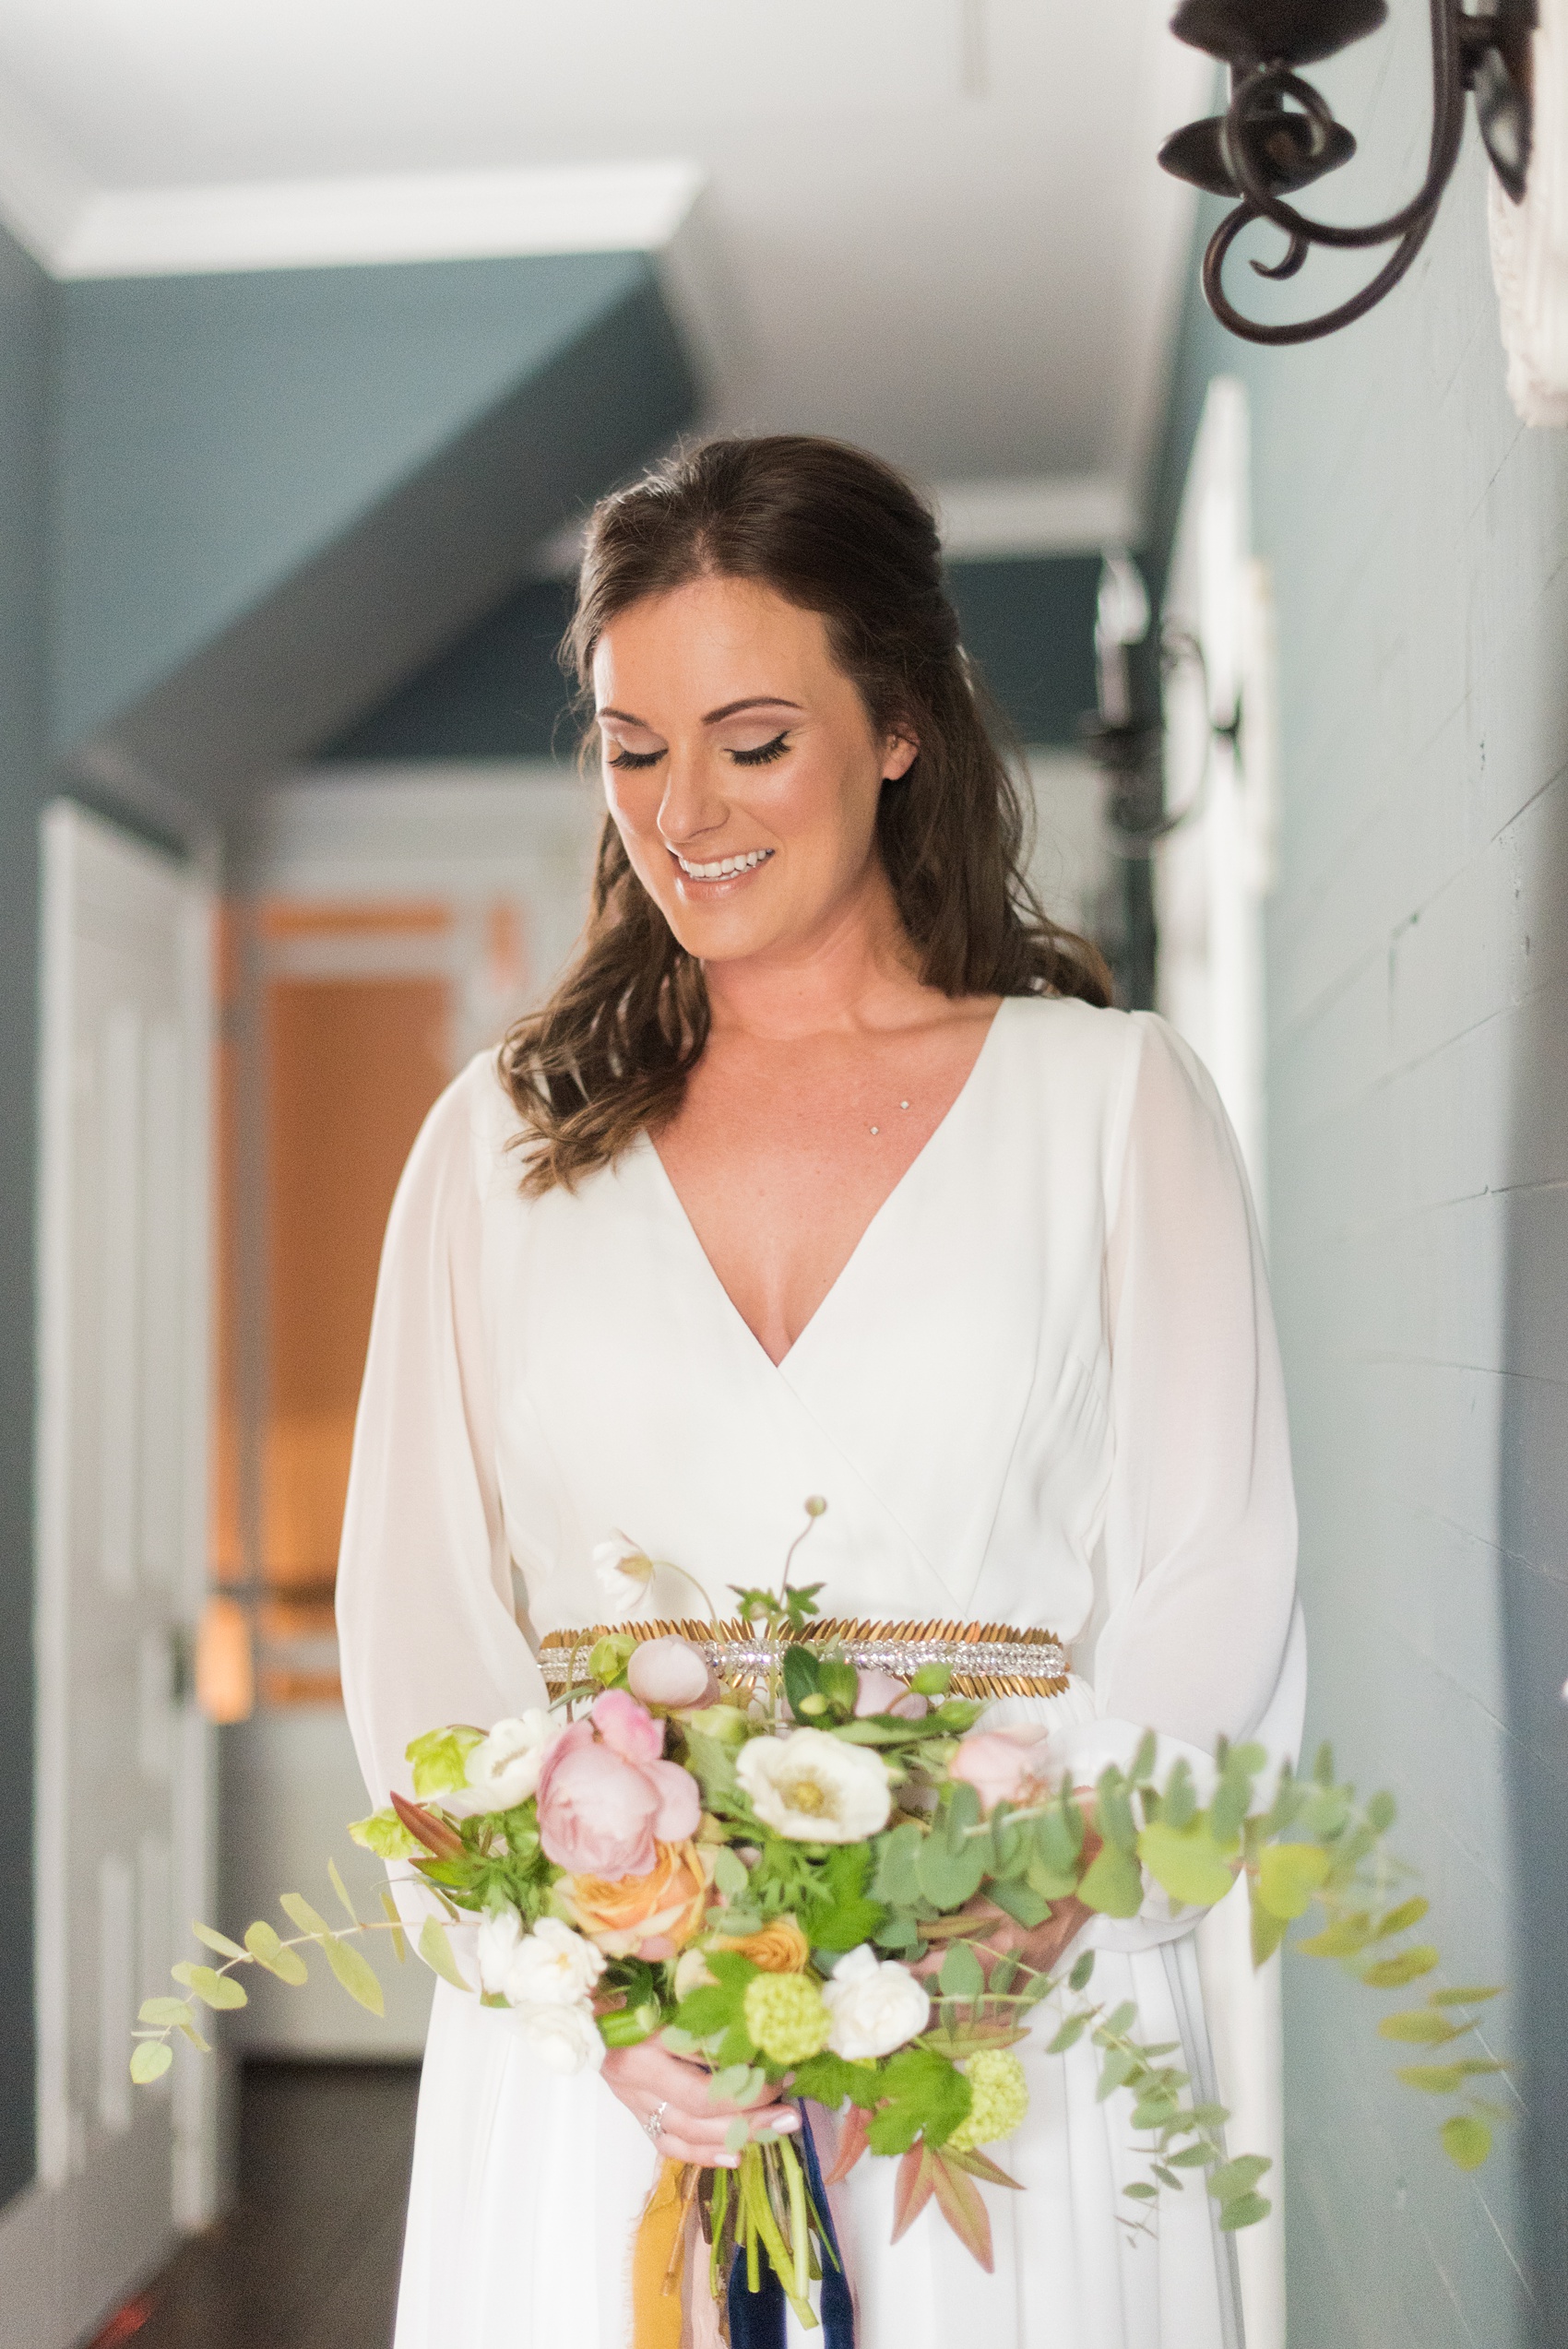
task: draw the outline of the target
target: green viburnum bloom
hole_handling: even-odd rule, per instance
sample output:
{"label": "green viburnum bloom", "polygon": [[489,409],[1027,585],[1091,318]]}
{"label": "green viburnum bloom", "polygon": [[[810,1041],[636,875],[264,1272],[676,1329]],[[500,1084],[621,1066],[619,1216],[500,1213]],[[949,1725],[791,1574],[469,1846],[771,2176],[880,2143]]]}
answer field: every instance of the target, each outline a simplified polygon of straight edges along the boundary
{"label": "green viburnum bloom", "polygon": [[815,1983],[800,1974],[759,1973],[746,1987],[743,2002],[744,2024],[758,2050],[772,2062],[784,2067],[802,2063],[825,2048],[833,2023]]}
{"label": "green viburnum bloom", "polygon": [[1018,2058],[1006,2050],[980,2049],[961,2066],[969,2082],[973,2100],[969,2113],[945,2141],[944,2151],[968,2152],[1012,2135],[1025,2119],[1029,2101],[1026,2074]]}

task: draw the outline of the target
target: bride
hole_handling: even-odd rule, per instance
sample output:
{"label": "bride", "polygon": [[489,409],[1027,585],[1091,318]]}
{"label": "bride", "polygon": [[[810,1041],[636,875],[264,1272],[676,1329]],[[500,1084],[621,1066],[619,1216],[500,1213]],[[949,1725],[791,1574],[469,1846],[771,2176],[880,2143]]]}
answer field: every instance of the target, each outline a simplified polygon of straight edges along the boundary
{"label": "bride", "polygon": [[[775,1571],[811,1494],[827,1499],[809,1554],[829,1615],[1051,1629],[1073,1658],[1066,1693],[1003,1700],[993,1715],[1048,1721],[1059,1768],[1085,1785],[1156,1727],[1165,1762],[1265,1726],[1287,1744],[1300,1686],[1291,1627],[1295,1530],[1283,1396],[1259,1244],[1236,1147],[1208,1075],[1158,1017],[1112,1011],[1099,955],[1045,919],[1020,876],[1020,810],[960,647],[932,516],[903,479],[868,455],[816,439],[716,441],[605,501],[590,520],[569,647],[592,711],[608,810],[585,943],[553,996],[446,1091],[412,1151],[387,1232],[354,1452],[338,1591],[346,1699],[373,1799],[410,1786],[404,1746],[437,1722],[490,1723],[543,1702],[539,1638],[612,1614],[594,1556],[621,1537],[689,1572],[717,1599]],[[630,2240],[660,2157],[722,2163],[727,2118],[698,2069],[648,2042],[570,2080],[545,2070],[508,2016],[438,1983],[424,2063],[397,2349],[625,2349]],[[1229,2246],[1199,2184],[1163,2198],[1153,2236],[1127,2235],[1121,2188],[1144,2171],[1123,2096],[1099,2102],[1092,2049],[1048,2059],[1033,2043],[1029,2116],[1000,2157],[1026,2191],[991,2194],[996,2272],[982,2273],[931,2209],[891,2248],[893,2162],[862,2160],[833,2200],[864,2349],[1235,2349],[1241,2339]],[[1182,2042],[1199,2090],[1210,2074],[1192,1916],[1094,1919],[1073,1900],[1028,1940],[1035,1964],[1093,1945],[1098,1995],[1135,1999],[1145,2037]],[[638,1611],[689,1614],[689,1586],[662,1568]]]}

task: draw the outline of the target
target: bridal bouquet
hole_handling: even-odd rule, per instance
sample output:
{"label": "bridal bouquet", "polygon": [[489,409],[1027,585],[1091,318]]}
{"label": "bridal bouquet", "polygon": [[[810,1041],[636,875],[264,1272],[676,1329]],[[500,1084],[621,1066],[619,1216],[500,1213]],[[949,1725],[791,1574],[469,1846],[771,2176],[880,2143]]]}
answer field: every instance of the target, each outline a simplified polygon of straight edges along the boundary
{"label": "bridal bouquet", "polygon": [[[766,1668],[721,1681],[695,1641],[612,1630],[553,1704],[490,1726],[436,1726],[410,1745],[414,1797],[352,1826],[354,1839],[388,1862],[411,1862],[450,1921],[477,1921],[469,1982],[440,1914],[424,1919],[418,1948],[442,1976],[510,2013],[542,2061],[563,2073],[597,2067],[607,2050],[652,2037],[711,2070],[713,2094],[741,2107],[727,2134],[734,2170],[665,2166],[644,2219],[635,2262],[640,2343],[661,2337],[654,2303],[701,2292],[745,2335],[747,2300],[781,2294],[812,2327],[811,2282],[841,2339],[848,2303],[826,2189],[868,2155],[897,2160],[895,2238],[930,2202],[988,2267],[992,2231],[981,2189],[1015,2186],[996,2153],[1025,2118],[1029,2087],[1017,2053],[1036,2006],[1051,2001],[1049,2054],[1088,2038],[1098,2052],[1101,2094],[1126,2094],[1147,2144],[1148,2176],[1127,2187],[1129,2225],[1146,2225],[1159,2194],[1201,2177],[1229,2230],[1263,2218],[1265,2158],[1227,2149],[1222,2107],[1193,2098],[1177,2047],[1143,2043],[1133,2007],[1095,2002],[1089,1953],[1059,1978],[995,1950],[999,1924],[1039,1928],[1068,1895],[1109,1916],[1134,1917],[1148,1899],[1206,1909],[1246,1877],[1257,1963],[1315,1906],[1320,1928],[1294,1947],[1348,1963],[1374,1990],[1395,1990],[1435,1972],[1437,1950],[1410,1938],[1428,1904],[1400,1891],[1384,1841],[1395,1807],[1385,1794],[1360,1804],[1324,1751],[1310,1779],[1283,1769],[1265,1791],[1261,1747],[1220,1745],[1203,1789],[1182,1759],[1158,1778],[1152,1734],[1127,1772],[1109,1767],[1091,1792],[1053,1782],[1042,1727],[987,1728],[942,1666],[903,1679],[856,1666],[813,1625],[818,1587],[792,1588],[787,1566],[781,1589],[736,1593]],[[203,1926],[197,1936],[226,1963],[176,1966],[186,1999],[149,1999],[131,2069],[144,2082],[168,2067],[175,2030],[201,2043],[191,1996],[215,2009],[245,2003],[235,1970],[252,1963],[297,1983],[313,1943],[351,1995],[379,2011],[380,1984],[351,1939],[383,1929],[405,1954],[398,1912],[362,1921],[332,1869],[350,1925],[336,1931],[298,1894],[282,1896],[298,1938],[254,1923],[241,1945]],[[1485,2159],[1491,2139],[1473,2082],[1503,2068],[1488,2054],[1455,2054],[1493,1987],[1431,1990],[1422,2005],[1384,2016],[1381,2034],[1442,2057],[1400,2072],[1410,2086],[1467,2100],[1442,2128],[1443,2149],[1467,2169]],[[769,2130],[765,2097],[775,2087],[844,2115],[825,2175],[804,2114],[797,2141]]]}

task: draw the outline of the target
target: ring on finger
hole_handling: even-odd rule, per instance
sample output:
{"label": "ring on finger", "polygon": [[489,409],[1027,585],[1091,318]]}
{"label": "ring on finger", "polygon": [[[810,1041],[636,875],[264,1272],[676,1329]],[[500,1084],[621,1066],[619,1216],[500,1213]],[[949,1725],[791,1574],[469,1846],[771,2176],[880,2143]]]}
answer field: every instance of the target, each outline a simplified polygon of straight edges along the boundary
{"label": "ring on finger", "polygon": [[653,2110],[644,2117],[642,2126],[649,2140],[656,2144],[663,2134],[665,2126],[663,2116],[668,2107],[668,2099],[661,2101]]}

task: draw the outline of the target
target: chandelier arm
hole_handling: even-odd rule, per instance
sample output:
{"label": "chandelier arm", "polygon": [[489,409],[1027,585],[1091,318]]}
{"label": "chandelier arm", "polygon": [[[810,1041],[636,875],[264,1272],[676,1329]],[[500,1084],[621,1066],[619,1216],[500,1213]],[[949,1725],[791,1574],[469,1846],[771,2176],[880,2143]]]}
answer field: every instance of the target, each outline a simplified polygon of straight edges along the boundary
{"label": "chandelier arm", "polygon": [[1309,219],[1272,192],[1248,152],[1245,135],[1250,109],[1264,89],[1295,96],[1313,113],[1324,103],[1310,85],[1278,68],[1266,68],[1239,82],[1232,95],[1224,127],[1227,159],[1242,193],[1256,216],[1266,218],[1292,238],[1332,249],[1361,250],[1404,238],[1424,216],[1431,219],[1456,164],[1462,145],[1466,92],[1456,23],[1461,0],[1430,0],[1433,91],[1433,112],[1427,175],[1420,192],[1397,212],[1364,228],[1347,228]]}
{"label": "chandelier arm", "polygon": [[1262,215],[1251,201],[1239,206],[1220,222],[1205,254],[1202,277],[1206,299],[1219,323],[1241,338],[1265,346],[1288,346],[1319,338],[1358,320],[1378,303],[1407,272],[1425,242],[1435,220],[1435,208],[1410,226],[1391,255],[1364,288],[1338,306],[1313,319],[1269,326],[1248,318],[1232,304],[1223,287],[1223,266],[1232,244],[1244,229]]}

